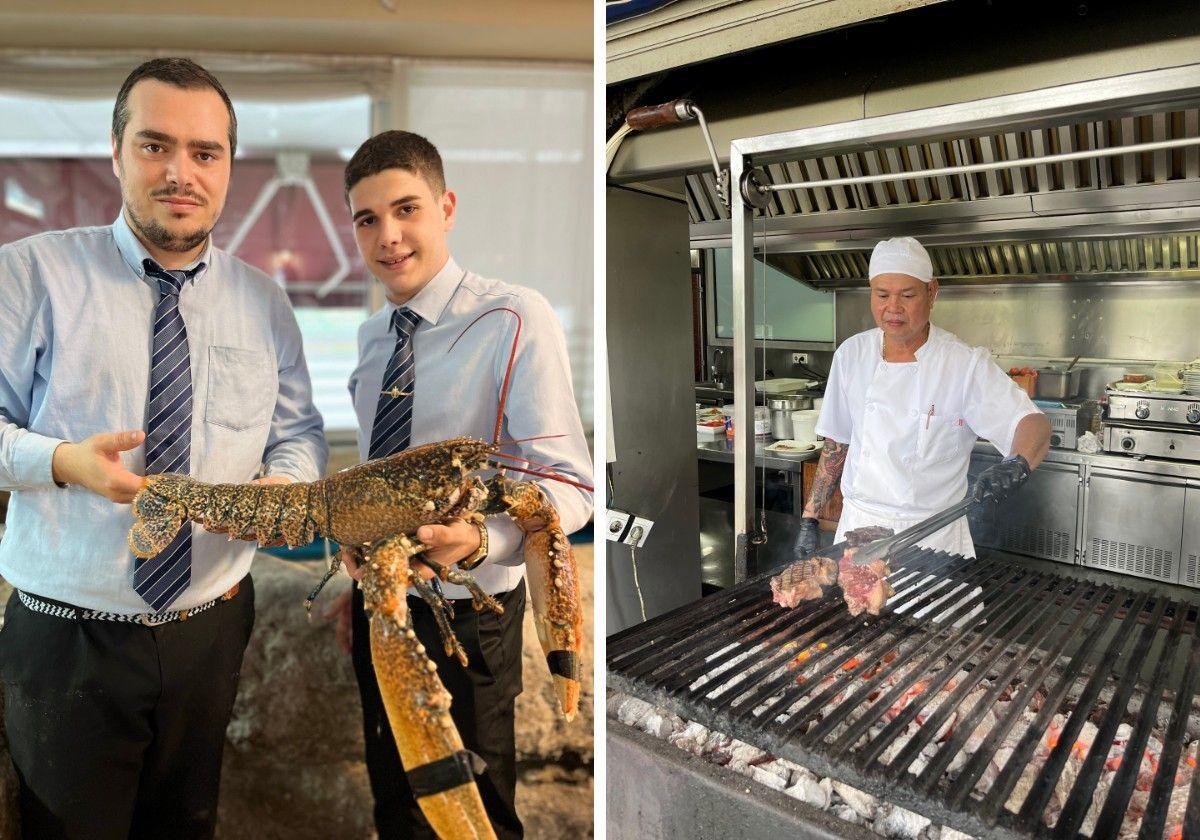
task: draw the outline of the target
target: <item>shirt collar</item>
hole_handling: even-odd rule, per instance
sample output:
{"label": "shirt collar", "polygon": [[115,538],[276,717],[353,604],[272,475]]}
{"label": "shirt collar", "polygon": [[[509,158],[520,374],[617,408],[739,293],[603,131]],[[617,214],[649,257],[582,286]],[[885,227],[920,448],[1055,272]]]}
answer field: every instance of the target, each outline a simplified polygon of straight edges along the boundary
{"label": "shirt collar", "polygon": [[[914,352],[918,361],[936,345],[941,344],[950,333],[938,327],[931,322],[929,325],[929,334],[925,343]],[[877,356],[882,358],[882,354],[884,338],[884,334],[882,329],[877,327],[875,331],[877,334]]]}
{"label": "shirt collar", "polygon": [[929,334],[925,343],[915,351],[915,355],[919,361],[927,352],[931,352],[931,349],[941,344],[948,334],[943,330],[930,322],[929,329]]}
{"label": "shirt collar", "polygon": [[391,314],[398,308],[407,308],[420,315],[423,321],[436,325],[465,276],[465,272],[457,266],[451,256],[443,268],[415,295],[401,307],[389,301],[385,304],[388,312],[387,321],[390,330]]}
{"label": "shirt collar", "polygon": [[[145,247],[130,228],[122,211],[112,226],[113,236],[121,257],[140,279],[157,289],[158,281],[151,277],[147,278],[144,260],[150,260],[157,264],[149,254]],[[198,259],[182,269],[189,275],[189,279],[193,282],[206,271],[211,262],[212,240],[210,235],[203,250]]]}

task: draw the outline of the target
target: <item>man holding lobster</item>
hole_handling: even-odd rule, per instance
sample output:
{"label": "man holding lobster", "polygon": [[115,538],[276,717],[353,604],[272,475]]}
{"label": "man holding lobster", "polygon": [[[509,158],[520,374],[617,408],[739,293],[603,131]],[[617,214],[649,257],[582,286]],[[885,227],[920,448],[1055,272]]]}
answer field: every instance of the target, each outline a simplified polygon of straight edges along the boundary
{"label": "man holding lobster", "polygon": [[[455,222],[456,195],[446,188],[440,153],[427,139],[405,131],[387,131],[363,143],[346,166],[345,186],[358,248],[369,271],[382,284],[388,303],[359,328],[359,362],[348,383],[359,422],[359,449],[364,460],[384,457],[417,445],[463,435],[486,440],[517,441],[519,455],[550,473],[587,482],[590,459],[572,392],[564,336],[548,302],[536,291],[487,279],[459,267],[450,255],[447,237]],[[446,584],[445,596],[453,606],[451,625],[468,653],[466,667],[444,654],[435,619],[427,602],[410,595],[407,604],[415,629],[453,699],[451,714],[466,747],[484,759],[488,768],[475,780],[497,837],[522,837],[523,829],[515,808],[515,699],[521,691],[522,617],[526,600],[520,529],[506,517],[491,517],[485,524],[456,520],[444,525],[424,525],[416,532],[430,560],[446,566],[469,560],[478,584],[504,606],[503,616],[472,610],[469,591]],[[352,651],[362,699],[367,763],[375,800],[375,821],[380,838],[432,836],[404,772],[380,696],[372,663],[362,596],[357,588],[332,610],[341,620],[339,636]],[[585,525],[592,511],[591,493],[567,483],[545,480],[538,483],[558,511],[567,534]],[[362,578],[348,553],[342,554],[354,577]],[[419,565],[427,579],[433,572]]]}
{"label": "man holding lobster", "polygon": [[14,490],[0,556],[0,574],[15,587],[0,635],[0,681],[4,682],[6,730],[19,780],[23,836],[37,838],[211,837],[215,828],[222,750],[254,613],[254,593],[249,573],[255,546],[188,525],[155,556],[134,558],[127,542],[131,501],[150,473],[183,473],[208,482],[257,483],[312,481],[322,475],[327,454],[297,328],[286,294],[266,275],[212,245],[211,232],[225,204],[238,133],[233,105],[215,76],[188,59],[163,58],[145,62],[127,77],[113,106],[112,167],[121,187],[122,211],[112,225],[43,233],[0,247],[0,488]]}

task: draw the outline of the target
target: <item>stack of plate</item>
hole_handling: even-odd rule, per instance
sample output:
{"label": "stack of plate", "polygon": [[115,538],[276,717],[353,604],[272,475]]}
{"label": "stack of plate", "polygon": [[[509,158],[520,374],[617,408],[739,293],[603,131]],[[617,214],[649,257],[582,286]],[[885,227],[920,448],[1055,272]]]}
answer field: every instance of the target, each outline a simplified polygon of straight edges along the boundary
{"label": "stack of plate", "polygon": [[1185,391],[1190,394],[1200,394],[1200,367],[1194,367],[1190,366],[1183,369],[1181,374]]}

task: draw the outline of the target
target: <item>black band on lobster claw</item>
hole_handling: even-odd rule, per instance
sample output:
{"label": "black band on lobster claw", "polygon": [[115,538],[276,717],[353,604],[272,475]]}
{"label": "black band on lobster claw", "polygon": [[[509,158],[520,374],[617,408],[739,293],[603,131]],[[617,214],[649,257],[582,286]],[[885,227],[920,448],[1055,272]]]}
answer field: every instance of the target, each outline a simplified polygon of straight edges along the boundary
{"label": "black band on lobster claw", "polygon": [[485,761],[472,751],[464,749],[432,762],[406,771],[407,778],[414,796],[418,798],[443,792],[466,783],[474,781],[474,777],[483,773],[487,766]]}
{"label": "black band on lobster claw", "polygon": [[575,651],[561,650],[552,650],[546,656],[550,673],[570,679],[578,679],[578,659]]}

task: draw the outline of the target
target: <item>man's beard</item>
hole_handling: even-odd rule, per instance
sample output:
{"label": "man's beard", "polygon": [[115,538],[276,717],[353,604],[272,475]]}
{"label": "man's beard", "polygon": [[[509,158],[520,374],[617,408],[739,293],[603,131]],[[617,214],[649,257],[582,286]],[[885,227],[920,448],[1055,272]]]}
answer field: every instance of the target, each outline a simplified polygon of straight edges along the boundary
{"label": "man's beard", "polygon": [[205,229],[201,228],[191,233],[183,235],[174,235],[160,223],[153,219],[147,220],[141,219],[127,202],[125,206],[132,225],[143,238],[164,251],[183,253],[193,250],[205,241],[211,233],[212,228]]}

